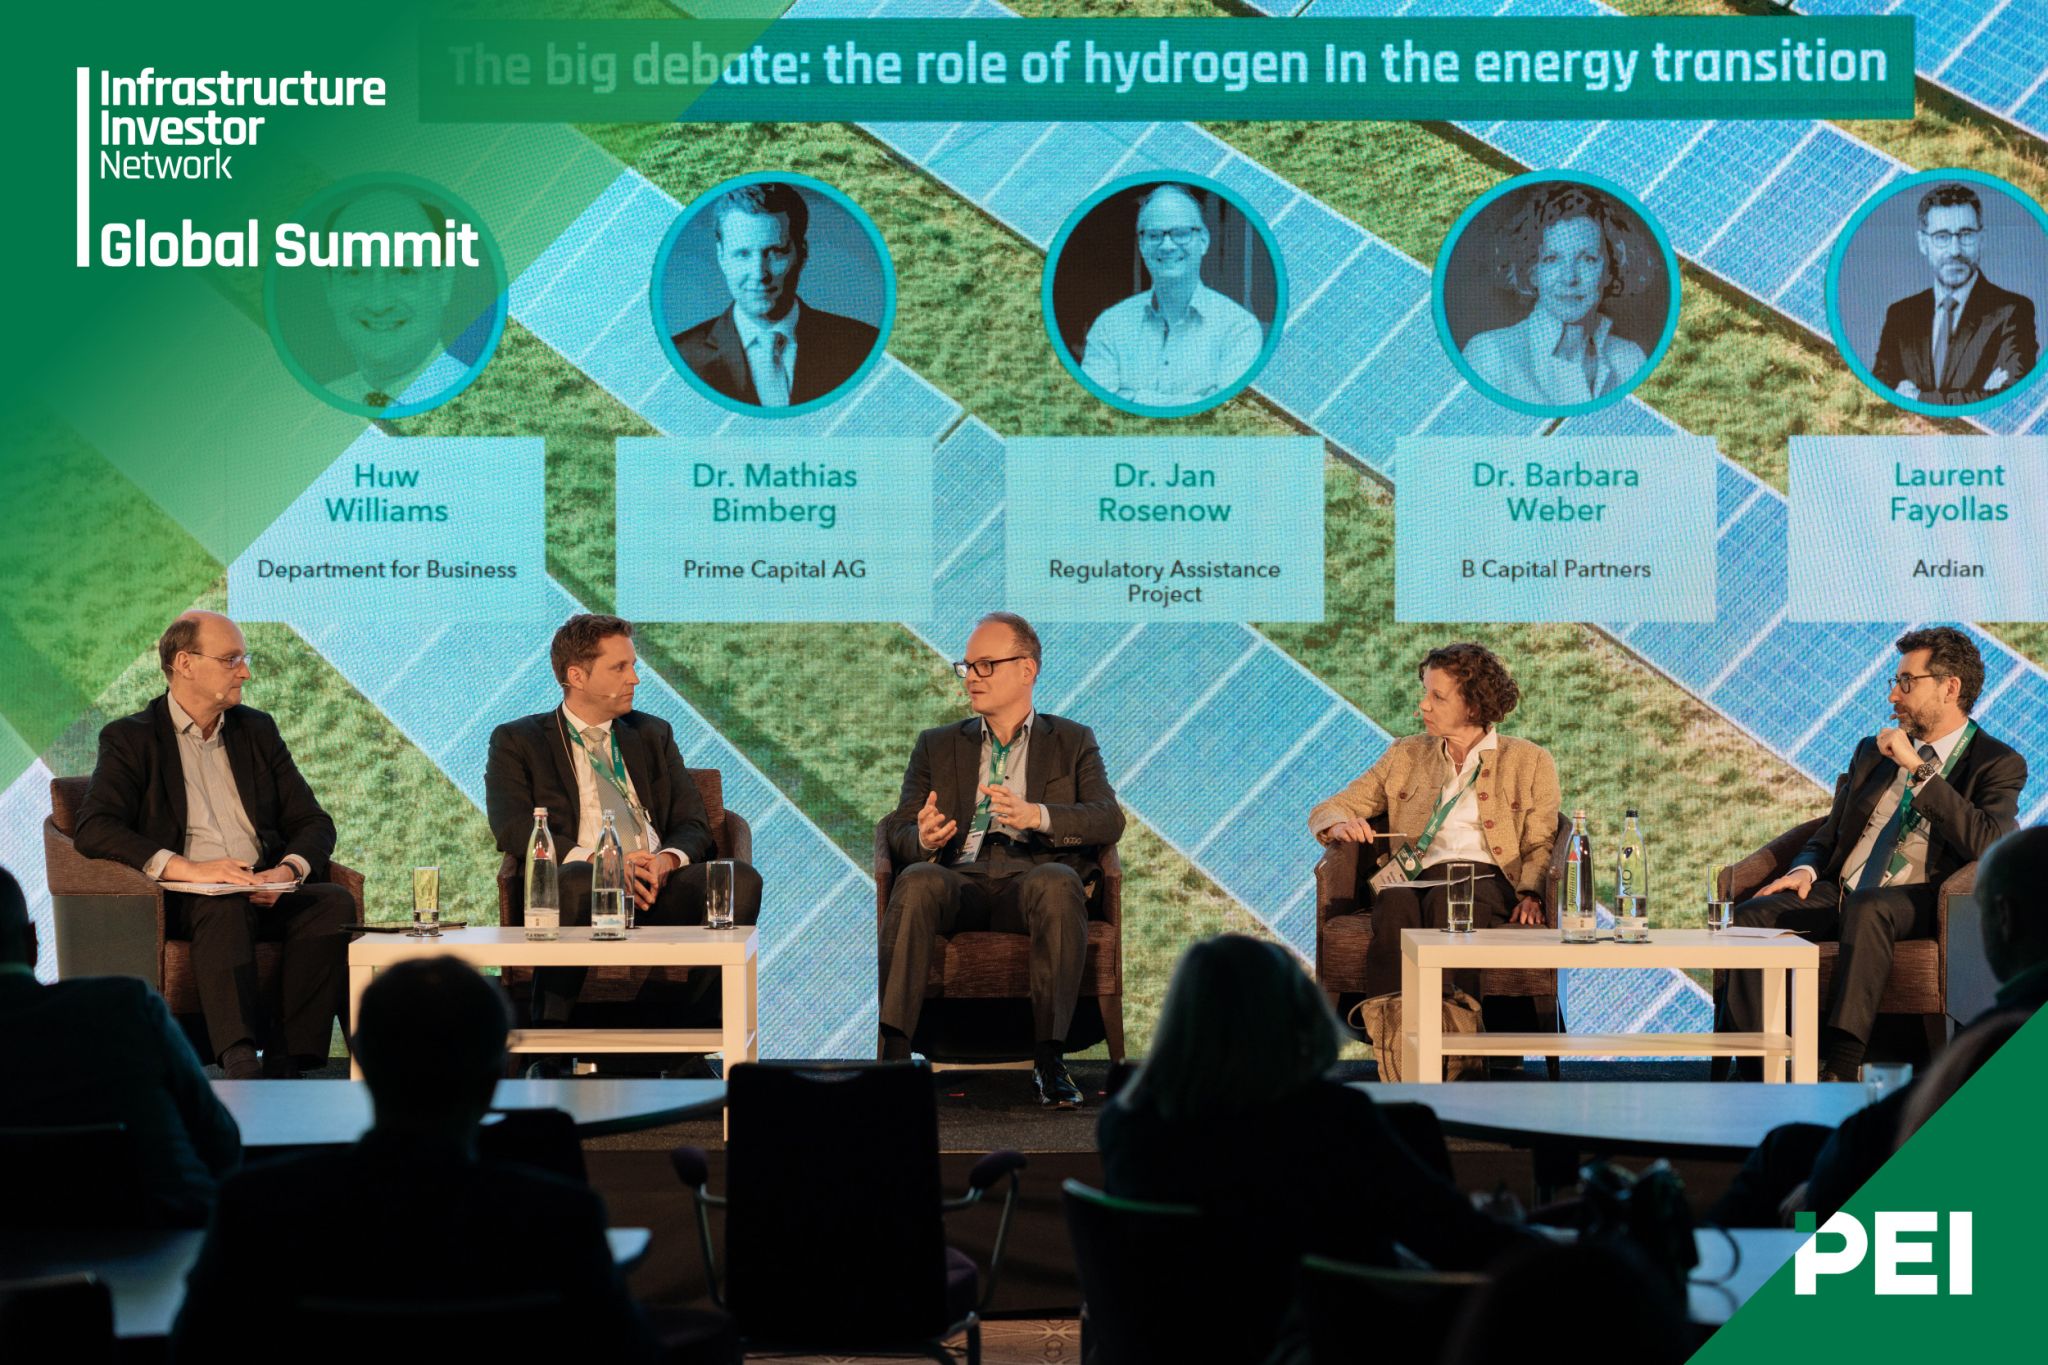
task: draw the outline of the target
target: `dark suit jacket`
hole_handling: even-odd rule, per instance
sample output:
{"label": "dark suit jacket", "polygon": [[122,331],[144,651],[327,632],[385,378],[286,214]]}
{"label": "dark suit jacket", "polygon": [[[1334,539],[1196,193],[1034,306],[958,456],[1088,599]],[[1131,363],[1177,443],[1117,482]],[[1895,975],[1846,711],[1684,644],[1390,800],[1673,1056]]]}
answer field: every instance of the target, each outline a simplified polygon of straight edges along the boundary
{"label": "dark suit jacket", "polygon": [[[173,1333],[173,1358],[198,1362],[273,1360],[296,1353],[279,1343],[305,1342],[292,1310],[305,1298],[404,1301],[515,1300],[538,1293],[560,1295],[564,1333],[590,1361],[647,1359],[645,1328],[605,1245],[605,1206],[591,1190],[536,1169],[472,1160],[450,1145],[374,1130],[356,1145],[253,1166],[224,1183],[207,1240],[188,1278],[188,1290]],[[365,1329],[411,1360],[420,1348],[419,1325],[377,1322]],[[522,1333],[519,1355],[543,1344]]]}
{"label": "dark suit jacket", "polygon": [[0,974],[0,1126],[48,1127],[118,1122],[126,1125],[134,1186],[143,1202],[131,1211],[133,1225],[204,1226],[219,1180],[240,1162],[238,1127],[215,1095],[194,1052],[161,998],[141,980],[125,977],[82,978],[43,985],[26,975]]}
{"label": "dark suit jacket", "polygon": [[[582,817],[574,763],[586,761],[568,738],[560,707],[499,725],[491,735],[485,780],[487,816],[500,851],[523,859],[537,806],[546,806],[559,854],[572,847]],[[667,721],[633,710],[612,722],[633,791],[654,823],[658,846],[679,849],[695,863],[716,857],[705,806],[681,756]]]}
{"label": "dark suit jacket", "polygon": [[[1936,292],[1931,288],[1893,303],[1887,311],[1871,373],[1888,388],[1908,380],[1920,388],[1920,401],[1938,404],[1967,404],[2013,387],[2034,368],[2038,355],[2034,304],[2029,298],[1997,287],[1980,274],[1957,320],[1944,375],[1934,375],[1931,354]],[[2007,382],[1998,390],[1987,388],[1991,375],[2000,368],[2006,372]]]}
{"label": "dark suit jacket", "polygon": [[[1099,873],[1099,850],[1119,840],[1125,821],[1091,729],[1079,723],[1044,713],[1036,714],[1027,751],[1026,799],[1048,807],[1051,828],[1024,836],[1017,854],[1032,862],[1059,861],[1075,868],[1086,882]],[[964,842],[980,798],[982,722],[978,717],[926,730],[918,737],[905,775],[898,808],[888,817],[888,840],[898,866],[934,859],[949,863]],[[930,792],[937,792],[938,807],[958,825],[952,841],[936,853],[924,851],[918,841],[917,812]]]}
{"label": "dark suit jacket", "polygon": [[[2019,797],[2028,776],[2024,757],[1979,729],[1949,777],[1935,776],[1914,793],[1914,808],[1927,816],[1928,852],[1926,881],[1936,885],[1963,865],[1976,860],[2001,837],[2016,828]],[[1839,781],[1828,818],[1794,859],[1791,866],[1813,866],[1821,880],[1838,881],[1846,861],[1860,839],[1883,792],[1899,773],[1898,764],[1878,751],[1874,736],[1859,741],[1847,772]]]}
{"label": "dark suit jacket", "polygon": [[[83,856],[113,859],[139,869],[161,849],[183,853],[187,814],[182,758],[164,694],[138,712],[109,723],[101,730],[97,763],[78,816],[74,845]],[[260,844],[259,868],[275,867],[287,854],[298,854],[309,866],[308,882],[325,881],[336,838],[336,828],[297,768],[273,718],[259,710],[237,704],[221,717],[230,765],[242,803]]]}
{"label": "dark suit jacket", "polygon": [[[879,330],[865,322],[820,310],[799,299],[800,310],[795,331],[797,369],[791,378],[791,405],[822,397],[846,383],[867,359],[879,338]],[[761,402],[735,321],[732,307],[675,335],[673,341],[684,362],[713,389],[741,402],[757,405]]]}

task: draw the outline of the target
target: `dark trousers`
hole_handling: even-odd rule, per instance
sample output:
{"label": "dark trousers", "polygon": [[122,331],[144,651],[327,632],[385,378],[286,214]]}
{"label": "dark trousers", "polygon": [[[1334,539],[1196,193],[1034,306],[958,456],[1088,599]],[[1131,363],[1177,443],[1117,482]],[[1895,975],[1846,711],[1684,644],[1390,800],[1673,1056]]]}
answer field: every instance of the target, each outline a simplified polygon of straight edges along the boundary
{"label": "dark trousers", "polygon": [[1030,990],[1036,1042],[1062,1041],[1069,1031],[1081,982],[1087,947],[1086,891],[1078,873],[1064,864],[1050,861],[1025,868],[1014,862],[947,867],[927,861],[908,866],[897,874],[881,924],[879,943],[880,1024],[912,1038],[923,1006],[936,937],[986,929],[1030,936]]}
{"label": "dark trousers", "polygon": [[[1371,997],[1401,990],[1400,930],[1408,928],[1439,928],[1444,924],[1447,887],[1439,885],[1425,888],[1391,888],[1373,893],[1372,915],[1373,931],[1366,958],[1366,994]],[[1520,895],[1497,866],[1475,864],[1474,897],[1474,928],[1498,926],[1509,918]],[[1446,974],[1448,983],[1478,999],[1480,973],[1475,969]],[[1448,863],[1424,870],[1422,880],[1443,876]]]}
{"label": "dark trousers", "polygon": [[[651,906],[635,911],[635,924],[670,925],[703,925],[706,918],[705,900],[706,864],[696,862],[669,875]],[[531,1009],[533,1022],[560,1025],[568,1020],[588,971],[587,966],[536,969]],[[559,870],[561,923],[566,926],[587,926],[590,922],[592,866],[588,861],[563,863]],[[733,900],[734,918],[737,925],[754,925],[758,922],[763,886],[759,873],[744,861],[735,861]],[[692,968],[689,974],[693,1000],[707,997],[718,978],[718,968]]]}
{"label": "dark trousers", "polygon": [[[1822,1002],[1822,1024],[1842,1036],[1839,1044],[1824,1043],[1838,1062],[1860,1061],[1863,1046],[1867,1044],[1890,971],[1897,939],[1932,935],[1938,899],[1939,885],[1928,883],[1845,894],[1834,882],[1816,881],[1804,900],[1787,891],[1738,904],[1733,914],[1735,924],[1800,929],[1816,942],[1839,938],[1840,946],[1828,999]],[[1728,971],[1716,1025],[1722,1031],[1753,1032],[1762,1028],[1762,973],[1751,971]],[[1760,1074],[1760,1063],[1739,1058],[1741,1074]]]}
{"label": "dark trousers", "polygon": [[[186,928],[191,944],[191,962],[214,1057],[246,1041],[271,1052],[281,1047],[310,1066],[326,1061],[334,1024],[344,1003],[346,943],[341,927],[357,919],[355,900],[344,887],[327,883],[311,883],[267,906],[253,905],[245,894],[210,897],[171,894],[167,908]],[[257,941],[282,941],[281,1020],[272,1018],[258,985],[254,948]]]}

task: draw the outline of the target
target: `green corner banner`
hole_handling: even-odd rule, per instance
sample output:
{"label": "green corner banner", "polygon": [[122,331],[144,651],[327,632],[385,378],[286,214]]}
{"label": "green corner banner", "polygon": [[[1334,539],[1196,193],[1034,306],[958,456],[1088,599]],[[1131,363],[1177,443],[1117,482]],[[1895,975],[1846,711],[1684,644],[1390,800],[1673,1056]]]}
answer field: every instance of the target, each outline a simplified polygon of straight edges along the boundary
{"label": "green corner banner", "polygon": [[[2043,1353],[2041,1258],[2037,1237],[2048,1210],[2040,1164],[2042,1133],[2048,1129],[2048,1023],[2037,1017],[2027,1024],[1897,1152],[1842,1210],[1862,1227],[1866,1253],[1852,1269],[1841,1254],[1837,1273],[1814,1273],[1811,1293],[1799,1294],[1797,1261],[1788,1262],[1694,1358],[1696,1365],[1753,1365],[1760,1361],[1918,1362],[2040,1359]],[[1846,1250],[1855,1235],[1822,1231],[1811,1245],[1819,1267]]]}

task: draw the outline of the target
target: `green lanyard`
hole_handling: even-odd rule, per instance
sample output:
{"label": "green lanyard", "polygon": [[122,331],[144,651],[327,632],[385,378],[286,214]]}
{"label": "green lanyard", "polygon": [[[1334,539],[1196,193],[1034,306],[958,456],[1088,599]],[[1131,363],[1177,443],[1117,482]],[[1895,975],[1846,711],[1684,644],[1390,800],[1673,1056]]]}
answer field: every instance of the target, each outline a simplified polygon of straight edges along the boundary
{"label": "green lanyard", "polygon": [[[1905,839],[1927,821],[1924,814],[1913,807],[1914,784],[1909,780],[1901,798],[1900,822],[1898,838],[1888,863],[1882,884],[1887,884],[1905,868],[1908,860],[1904,849]],[[1967,721],[1956,747],[1951,752],[1939,775],[1945,780],[1954,769],[1969,745],[1977,729],[1973,721]]]}
{"label": "green lanyard", "polygon": [[571,725],[569,732],[572,742],[585,753],[594,772],[612,784],[640,827],[634,831],[635,840],[645,844],[652,843],[651,823],[627,787],[625,770],[614,730],[608,730],[610,767],[597,761],[585,744],[578,729]]}
{"label": "green lanyard", "polygon": [[[991,730],[986,731],[991,753],[988,786],[1004,786],[1008,753],[1025,738],[1025,731],[1021,729],[1011,742],[1006,744],[998,740]],[[992,826],[990,818],[991,798],[985,793],[976,807],[976,828],[984,831]]]}
{"label": "green lanyard", "polygon": [[1422,870],[1422,859],[1454,807],[1477,781],[1483,771],[1483,757],[1474,766],[1472,773],[1456,791],[1439,802],[1421,833],[1411,845],[1405,845],[1395,851],[1394,856],[1412,879]]}

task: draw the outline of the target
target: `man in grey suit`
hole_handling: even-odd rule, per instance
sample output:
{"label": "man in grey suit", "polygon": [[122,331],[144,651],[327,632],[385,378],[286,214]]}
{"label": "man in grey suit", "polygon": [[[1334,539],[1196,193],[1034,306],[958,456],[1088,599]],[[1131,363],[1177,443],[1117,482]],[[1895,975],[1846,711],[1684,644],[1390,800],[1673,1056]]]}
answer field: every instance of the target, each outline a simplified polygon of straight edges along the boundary
{"label": "man in grey suit", "polygon": [[1078,998],[1087,945],[1086,885],[1100,874],[1099,853],[1121,836],[1125,820],[1089,727],[1035,710],[1033,693],[1043,653],[1037,634],[1024,619],[1006,611],[985,615],[967,642],[966,657],[955,664],[975,718],[926,730],[917,738],[898,803],[884,830],[899,868],[880,929],[881,1056],[908,1058],[923,1002],[935,937],[980,929],[1029,935],[1035,1045],[1034,1084],[1042,1105],[1077,1108],[1082,1097],[1060,1056]]}

